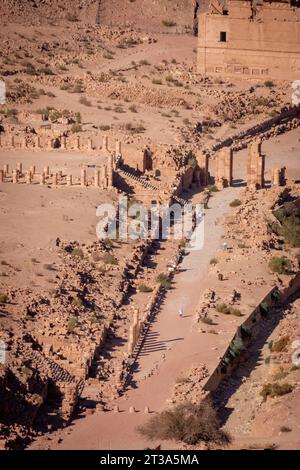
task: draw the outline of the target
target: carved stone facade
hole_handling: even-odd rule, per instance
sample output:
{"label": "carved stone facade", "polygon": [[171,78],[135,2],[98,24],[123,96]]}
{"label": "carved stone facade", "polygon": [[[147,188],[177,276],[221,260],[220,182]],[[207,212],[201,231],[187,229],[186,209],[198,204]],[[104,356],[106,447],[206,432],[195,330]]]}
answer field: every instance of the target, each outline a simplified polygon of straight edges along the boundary
{"label": "carved stone facade", "polygon": [[295,0],[272,1],[212,0],[209,12],[201,13],[199,21],[198,68],[199,73],[227,76],[239,76],[247,78],[278,79],[295,80],[299,78],[300,68],[300,3]]}

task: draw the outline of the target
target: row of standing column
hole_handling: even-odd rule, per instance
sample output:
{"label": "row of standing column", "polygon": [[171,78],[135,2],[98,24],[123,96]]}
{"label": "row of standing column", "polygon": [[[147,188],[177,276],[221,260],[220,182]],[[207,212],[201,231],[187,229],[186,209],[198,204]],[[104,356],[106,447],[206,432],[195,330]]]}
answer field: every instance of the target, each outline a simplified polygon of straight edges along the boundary
{"label": "row of standing column", "polygon": [[[60,138],[55,138],[47,140],[46,146],[42,146],[42,140],[40,136],[36,136],[35,139],[34,147],[40,149],[45,147],[49,149],[49,150],[55,148],[54,144],[57,139],[61,148],[66,150],[68,146],[68,139],[64,136]],[[72,147],[75,149],[80,150],[82,146],[80,136],[77,136],[72,142]],[[104,136],[101,149],[109,152],[109,140],[108,136]],[[117,157],[121,156],[122,152],[122,145],[121,141],[116,141],[115,152]],[[86,150],[92,150],[96,149],[93,144],[93,140],[90,138],[88,138],[86,146]],[[9,144],[11,148],[16,148],[16,140],[14,135],[11,135]],[[29,146],[26,138],[23,138],[20,143],[21,148],[28,148]],[[0,148],[4,146],[0,134]]]}

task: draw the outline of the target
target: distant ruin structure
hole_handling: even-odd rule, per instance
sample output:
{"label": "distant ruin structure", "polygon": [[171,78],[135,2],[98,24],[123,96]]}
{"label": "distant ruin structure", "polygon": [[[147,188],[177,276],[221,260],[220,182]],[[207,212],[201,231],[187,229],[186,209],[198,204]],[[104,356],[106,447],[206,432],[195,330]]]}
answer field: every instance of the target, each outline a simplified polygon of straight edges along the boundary
{"label": "distant ruin structure", "polygon": [[277,79],[292,80],[299,79],[300,67],[300,2],[296,0],[211,0],[209,11],[201,14],[199,18],[198,63],[198,73],[226,76],[228,77],[239,76],[246,78]]}

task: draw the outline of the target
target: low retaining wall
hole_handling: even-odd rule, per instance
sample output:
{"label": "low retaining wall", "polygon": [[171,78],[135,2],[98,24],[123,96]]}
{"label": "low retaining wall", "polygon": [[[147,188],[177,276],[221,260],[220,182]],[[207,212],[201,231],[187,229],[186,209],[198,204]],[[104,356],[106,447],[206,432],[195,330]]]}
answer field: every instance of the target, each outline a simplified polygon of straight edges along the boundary
{"label": "low retaining wall", "polygon": [[300,273],[298,273],[290,282],[288,287],[280,291],[277,287],[272,288],[268,294],[264,297],[258,305],[247,318],[239,327],[236,333],[233,337],[225,353],[217,366],[204,385],[204,391],[211,392],[215,391],[218,387],[223,379],[231,374],[234,369],[238,366],[240,353],[242,350],[246,349],[250,342],[252,337],[255,336],[260,328],[260,320],[269,315],[271,309],[287,302],[291,296],[295,294],[300,288]]}

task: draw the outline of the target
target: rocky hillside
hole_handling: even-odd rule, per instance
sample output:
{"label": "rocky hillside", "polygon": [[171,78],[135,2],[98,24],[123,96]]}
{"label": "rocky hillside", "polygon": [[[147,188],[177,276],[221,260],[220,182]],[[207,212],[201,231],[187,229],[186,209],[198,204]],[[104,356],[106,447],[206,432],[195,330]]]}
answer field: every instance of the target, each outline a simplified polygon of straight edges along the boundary
{"label": "rocky hillside", "polygon": [[26,0],[0,0],[0,13],[1,23],[8,22],[13,22],[30,24],[49,23],[55,23],[63,21],[70,22],[82,21],[91,24],[97,24],[117,26],[131,26],[149,30],[171,32],[181,32],[192,31],[195,24],[195,19],[201,9],[207,8],[208,0],[182,0],[178,1],[168,0]]}

